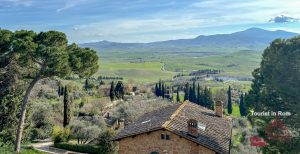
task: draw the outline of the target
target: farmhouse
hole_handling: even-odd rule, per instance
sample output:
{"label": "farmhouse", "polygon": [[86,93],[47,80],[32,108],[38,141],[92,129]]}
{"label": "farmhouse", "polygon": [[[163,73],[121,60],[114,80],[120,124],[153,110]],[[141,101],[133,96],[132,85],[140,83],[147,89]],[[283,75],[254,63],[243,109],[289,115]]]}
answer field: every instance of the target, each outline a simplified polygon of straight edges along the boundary
{"label": "farmhouse", "polygon": [[200,106],[196,104],[188,102],[183,103],[165,107],[165,108],[147,113],[142,116],[135,122],[125,127],[114,139],[115,141],[119,141],[119,153],[122,154],[217,154],[230,153],[231,132],[232,126],[231,119],[223,116],[223,102],[216,102],[216,112]]}

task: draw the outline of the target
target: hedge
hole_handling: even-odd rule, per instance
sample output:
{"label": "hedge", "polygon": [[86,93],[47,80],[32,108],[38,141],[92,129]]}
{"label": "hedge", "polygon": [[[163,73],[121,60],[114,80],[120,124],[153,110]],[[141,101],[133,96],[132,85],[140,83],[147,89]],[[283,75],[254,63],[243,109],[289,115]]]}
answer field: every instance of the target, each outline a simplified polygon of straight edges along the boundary
{"label": "hedge", "polygon": [[103,154],[107,153],[102,147],[93,145],[83,144],[75,144],[61,143],[58,143],[54,144],[54,147],[67,150],[78,152],[84,153],[95,154]]}

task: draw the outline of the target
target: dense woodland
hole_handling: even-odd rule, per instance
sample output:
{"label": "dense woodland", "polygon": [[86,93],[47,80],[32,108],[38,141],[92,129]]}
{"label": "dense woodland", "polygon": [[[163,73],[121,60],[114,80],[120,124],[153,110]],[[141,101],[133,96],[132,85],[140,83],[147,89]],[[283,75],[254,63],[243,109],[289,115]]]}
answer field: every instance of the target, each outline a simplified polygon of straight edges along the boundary
{"label": "dense woodland", "polygon": [[[182,81],[174,80],[160,80],[156,83],[146,84],[131,82],[121,77],[115,77],[103,74],[96,78],[95,74],[99,69],[99,57],[93,49],[79,47],[75,44],[69,44],[64,33],[52,31],[38,33],[24,30],[12,32],[7,30],[0,30],[0,141],[0,151],[5,150],[12,153],[27,151],[22,147],[35,141],[49,139],[55,143],[55,147],[89,153],[115,153],[118,147],[116,143],[111,142],[111,138],[121,129],[120,120],[125,125],[131,123],[144,113],[177,103],[189,101],[210,109],[214,110],[216,101],[220,100],[224,102],[224,114],[233,117],[232,153],[294,153],[299,151],[300,91],[300,61],[300,37],[284,40],[279,39],[275,40],[264,51],[260,67],[254,70],[252,83],[250,91],[241,90],[234,85],[227,84],[225,88],[214,89],[202,83],[204,78],[210,75],[216,75],[223,71],[208,69],[192,71],[186,76],[194,76]],[[282,142],[278,140],[269,140],[265,132],[274,119],[280,119],[286,126],[290,133],[289,142]],[[292,116],[264,117],[250,116],[253,111],[290,111]],[[250,146],[249,140],[250,136],[259,136],[270,144],[260,149]],[[172,78],[178,78],[186,75],[177,75]]]}

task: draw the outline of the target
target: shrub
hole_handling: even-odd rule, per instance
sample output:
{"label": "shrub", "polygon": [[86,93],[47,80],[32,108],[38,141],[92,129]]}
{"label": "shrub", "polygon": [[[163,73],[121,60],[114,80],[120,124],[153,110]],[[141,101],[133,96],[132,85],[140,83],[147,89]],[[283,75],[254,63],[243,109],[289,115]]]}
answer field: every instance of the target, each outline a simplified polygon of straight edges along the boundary
{"label": "shrub", "polygon": [[52,136],[52,141],[53,139],[54,143],[58,143],[65,142],[69,141],[70,137],[70,129],[68,128],[64,128],[59,126],[55,126],[53,127]]}
{"label": "shrub", "polygon": [[102,147],[93,145],[85,144],[76,144],[60,143],[56,143],[58,144],[54,144],[54,147],[67,150],[78,152],[94,154],[105,154],[108,153],[104,151]]}
{"label": "shrub", "polygon": [[97,139],[97,145],[101,146],[104,151],[110,153],[111,153],[115,150],[116,146],[115,142],[112,141],[113,137],[115,136],[115,132],[112,130],[109,129],[105,131],[106,132],[101,133]]}

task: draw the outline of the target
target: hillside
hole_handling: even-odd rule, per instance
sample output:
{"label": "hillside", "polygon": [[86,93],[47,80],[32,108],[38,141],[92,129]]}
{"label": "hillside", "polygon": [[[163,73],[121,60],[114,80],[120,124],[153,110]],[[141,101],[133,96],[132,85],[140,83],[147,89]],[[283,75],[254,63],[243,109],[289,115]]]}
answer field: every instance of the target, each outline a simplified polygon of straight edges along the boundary
{"label": "hillside", "polygon": [[122,43],[105,41],[90,43],[81,44],[80,47],[89,47],[101,52],[115,51],[136,52],[145,52],[149,51],[164,52],[178,51],[179,52],[185,51],[192,52],[229,52],[241,50],[252,50],[261,51],[273,40],[277,38],[288,38],[293,37],[299,34],[280,30],[274,31],[270,31],[258,28],[251,28],[246,30],[229,34],[203,35],[197,37],[192,39],[183,39],[163,41],[158,42],[144,43]]}

